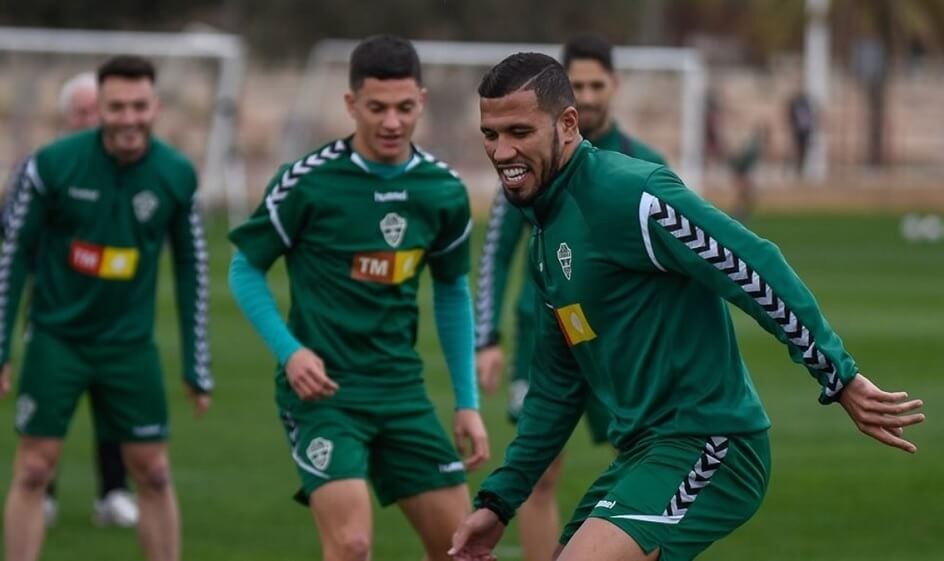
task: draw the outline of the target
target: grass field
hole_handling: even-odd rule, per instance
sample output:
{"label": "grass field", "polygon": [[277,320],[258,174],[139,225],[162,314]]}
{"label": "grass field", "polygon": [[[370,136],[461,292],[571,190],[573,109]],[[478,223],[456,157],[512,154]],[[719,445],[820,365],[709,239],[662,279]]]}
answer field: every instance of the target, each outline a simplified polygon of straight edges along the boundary
{"label": "grass field", "polygon": [[[840,408],[817,405],[818,387],[802,368],[790,362],[785,349],[741,312],[734,312],[741,346],[773,422],[774,469],[770,490],[761,511],[743,528],[705,553],[704,560],[839,561],[928,561],[944,559],[944,505],[941,480],[944,475],[944,378],[944,245],[910,245],[901,240],[896,216],[848,217],[812,216],[760,216],[750,226],[779,244],[789,260],[816,294],[828,318],[866,373],[887,389],[905,389],[926,401],[927,423],[909,432],[921,449],[915,457],[881,446],[859,435]],[[158,337],[163,347],[173,418],[172,459],[183,516],[184,559],[196,561],[318,560],[316,533],[306,512],[288,499],[298,484],[273,405],[272,360],[236,309],[226,289],[227,247],[222,223],[211,226],[213,287],[212,336],[217,390],[209,417],[195,422],[178,380],[177,333],[171,282],[162,281]],[[51,561],[115,561],[142,558],[132,532],[92,527],[91,504],[94,486],[88,413],[83,409],[77,417],[66,444],[59,483],[61,507],[59,523],[49,532],[43,559]],[[568,449],[560,501],[565,515],[612,455],[606,450],[589,446],[585,428],[579,427]],[[419,560],[422,549],[400,513],[394,507],[376,513],[375,560]],[[431,393],[448,423],[452,395],[430,317],[428,280],[424,279],[424,311],[420,335]],[[492,438],[494,459],[488,469],[496,467],[513,432],[504,417],[503,395],[484,401],[484,413]],[[7,486],[15,440],[10,427],[0,432],[0,485]],[[519,559],[514,525],[499,550],[499,559]],[[12,399],[0,402],[0,419],[12,427]],[[280,272],[269,279],[283,302],[288,292]],[[472,476],[473,489],[485,474]]]}

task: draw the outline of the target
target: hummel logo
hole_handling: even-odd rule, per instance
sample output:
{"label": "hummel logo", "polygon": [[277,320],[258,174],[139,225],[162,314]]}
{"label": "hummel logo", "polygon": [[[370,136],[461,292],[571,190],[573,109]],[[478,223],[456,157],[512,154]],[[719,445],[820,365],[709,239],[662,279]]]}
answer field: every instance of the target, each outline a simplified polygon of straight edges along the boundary
{"label": "hummel logo", "polygon": [[616,505],[616,501],[614,501],[600,500],[595,506],[595,508],[602,508],[611,509]]}
{"label": "hummel logo", "polygon": [[404,202],[408,200],[408,193],[405,191],[395,191],[382,193],[380,192],[374,192],[374,202]]}

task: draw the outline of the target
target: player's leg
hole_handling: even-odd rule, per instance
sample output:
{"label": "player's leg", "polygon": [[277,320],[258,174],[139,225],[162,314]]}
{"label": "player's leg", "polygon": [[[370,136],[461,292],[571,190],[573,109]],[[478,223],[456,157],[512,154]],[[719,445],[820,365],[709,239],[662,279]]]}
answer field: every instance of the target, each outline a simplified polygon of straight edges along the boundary
{"label": "player's leg", "polygon": [[446,553],[451,545],[452,536],[471,509],[468,487],[463,484],[425,492],[399,501],[400,507],[420,537],[425,549],[427,561],[447,561],[451,557]]}
{"label": "player's leg", "polygon": [[180,545],[179,514],[176,495],[172,480],[169,458],[165,442],[127,442],[122,445],[124,458],[137,488],[139,511],[138,536],[146,557],[150,561],[177,561],[180,557]]}
{"label": "player's leg", "polygon": [[138,516],[138,509],[134,495],[129,491],[127,470],[122,457],[120,441],[96,439],[95,446],[97,475],[99,480],[99,493],[97,498],[94,502],[94,507],[96,522],[102,525],[115,525],[121,527],[132,527],[137,524]]}
{"label": "player's leg", "polygon": [[89,363],[95,365],[95,380],[89,391],[97,438],[105,440],[120,441],[124,460],[138,491],[138,537],[147,559],[151,561],[178,561],[180,554],[180,528],[177,498],[173,483],[166,439],[169,435],[168,422],[168,411],[159,354],[153,342],[130,345],[112,345],[86,348],[83,353]]}
{"label": "player's leg", "polygon": [[470,510],[470,500],[465,481],[465,469],[450,439],[441,426],[431,402],[425,397],[395,411],[384,412],[382,430],[375,439],[371,451],[370,476],[380,503],[385,506],[397,502],[418,533],[426,551],[426,559],[433,561],[447,561],[453,533]]}
{"label": "player's leg", "polygon": [[529,497],[518,510],[519,537],[525,561],[546,561],[551,559],[557,547],[557,537],[560,531],[560,517],[557,496],[557,486],[563,462],[563,454],[561,454],[553,462],[538,481]]}
{"label": "player's leg", "polygon": [[291,456],[302,484],[294,499],[310,509],[320,538],[324,561],[364,561],[370,558],[372,539],[372,506],[367,484],[368,468],[368,444],[376,431],[371,416],[355,411],[328,406],[323,403],[301,402],[286,383],[277,387],[280,415],[291,449]]}
{"label": "player's leg", "polygon": [[362,479],[347,479],[329,482],[317,488],[310,496],[309,501],[310,509],[318,531],[322,547],[324,561],[365,561],[369,559],[372,545],[372,517],[371,502],[366,480]]}
{"label": "player's leg", "polygon": [[6,499],[4,514],[4,527],[5,559],[9,561],[32,561],[38,558],[46,527],[43,506],[46,487],[53,478],[61,449],[62,439],[21,436],[17,448],[14,462],[12,482]]}
{"label": "player's leg", "polygon": [[608,471],[611,477],[605,497],[598,501],[570,539],[561,538],[566,544],[558,559],[564,561],[588,560],[601,561],[639,561],[657,558],[661,561],[690,561],[713,543],[723,538],[750,518],[759,506],[766,491],[769,471],[769,449],[766,432],[753,435],[722,437],[652,437],[639,443],[631,450],[620,455]]}
{"label": "player's leg", "polygon": [[[523,503],[518,512],[519,537],[524,561],[548,561],[557,547],[557,537],[560,531],[560,515],[557,497],[557,485],[563,462],[561,454],[548,468],[539,480],[528,499]],[[528,387],[528,374],[534,346],[534,321],[533,314],[527,306],[536,298],[533,287],[529,282],[523,287],[516,319],[514,359],[509,390],[508,414],[512,422],[516,422]]]}
{"label": "player's leg", "polygon": [[80,397],[89,383],[88,371],[83,368],[74,346],[34,329],[29,337],[18,382],[16,408],[15,427],[20,436],[17,449],[12,480],[5,506],[4,526],[6,559],[10,561],[32,561],[38,556],[45,530],[43,503],[47,486],[54,478],[62,442]]}

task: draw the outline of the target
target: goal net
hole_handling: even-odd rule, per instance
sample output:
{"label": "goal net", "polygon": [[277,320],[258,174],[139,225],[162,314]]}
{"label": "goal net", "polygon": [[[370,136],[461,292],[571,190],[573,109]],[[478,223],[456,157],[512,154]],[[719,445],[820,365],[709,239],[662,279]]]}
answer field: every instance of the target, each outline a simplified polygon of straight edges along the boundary
{"label": "goal net", "polygon": [[[613,114],[624,130],[662,151],[675,169],[691,187],[698,189],[701,184],[703,141],[703,112],[706,71],[701,59],[694,49],[668,48],[616,47],[613,52],[621,86],[614,103]],[[414,41],[423,65],[424,84],[429,90],[426,112],[416,131],[416,141],[461,173],[477,203],[491,199],[496,178],[485,157],[479,132],[478,83],[486,70],[511,53],[522,51],[541,52],[559,58],[562,46],[554,44],[520,44]],[[342,107],[342,97],[347,88],[347,62],[356,42],[344,40],[326,40],[316,44],[311,50],[298,93],[292,107],[280,154],[285,162],[331,138],[350,134],[354,125]]]}
{"label": "goal net", "polygon": [[5,179],[18,160],[60,134],[59,95],[62,84],[76,74],[94,70],[109,56],[123,54],[145,56],[154,62],[158,70],[157,86],[162,103],[162,112],[155,126],[155,133],[188,155],[198,167],[201,175],[201,196],[205,206],[228,207],[231,221],[244,215],[247,202],[242,166],[235,148],[237,104],[244,72],[244,46],[236,36],[206,32],[162,33],[98,31],[0,27],[0,129],[8,132],[0,137],[0,172]]}

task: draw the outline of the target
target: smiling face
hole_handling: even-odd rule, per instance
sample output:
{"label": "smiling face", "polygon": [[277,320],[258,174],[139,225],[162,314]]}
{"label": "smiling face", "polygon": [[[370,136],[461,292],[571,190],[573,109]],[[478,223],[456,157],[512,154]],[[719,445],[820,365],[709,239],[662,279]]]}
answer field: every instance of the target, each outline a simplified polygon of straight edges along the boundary
{"label": "smiling face", "polygon": [[345,94],[345,100],[348,112],[355,121],[356,130],[353,142],[355,150],[367,159],[375,162],[392,164],[401,163],[408,159],[411,151],[410,144],[415,127],[423,111],[427,91],[420,87],[414,78],[388,79],[366,78],[357,90]]}
{"label": "smiling face", "polygon": [[99,115],[102,127],[103,139],[106,151],[120,162],[131,163],[143,157],[149,146],[151,131],[159,110],[159,105],[152,81],[147,78],[129,78],[110,76],[99,87]]}
{"label": "smiling face", "polygon": [[567,72],[577,100],[577,107],[580,118],[579,126],[582,134],[590,138],[595,138],[605,132],[610,120],[610,107],[613,96],[616,92],[618,84],[614,74],[606,69],[598,60],[586,58],[572,60],[567,68]]}
{"label": "smiling face", "polygon": [[528,205],[543,191],[568,160],[580,139],[577,125],[578,117],[575,107],[567,107],[558,115],[552,115],[541,109],[534,90],[518,90],[502,97],[494,98],[482,98],[480,102],[481,122],[485,151],[498,173],[504,191],[509,201],[518,206]]}

